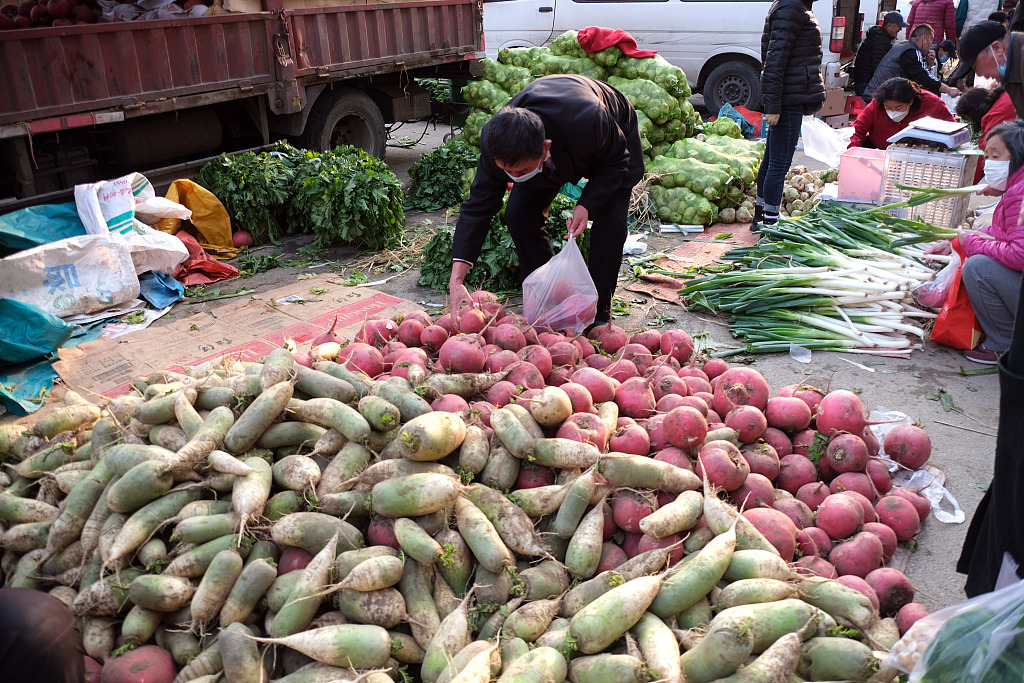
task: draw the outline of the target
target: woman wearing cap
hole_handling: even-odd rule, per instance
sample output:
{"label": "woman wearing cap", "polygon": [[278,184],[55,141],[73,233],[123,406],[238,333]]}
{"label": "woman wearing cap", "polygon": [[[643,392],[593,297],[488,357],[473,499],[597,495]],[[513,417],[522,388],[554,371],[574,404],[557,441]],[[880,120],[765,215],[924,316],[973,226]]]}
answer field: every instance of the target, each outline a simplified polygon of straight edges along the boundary
{"label": "woman wearing cap", "polygon": [[850,148],[860,147],[879,149],[886,149],[890,145],[889,138],[905,128],[912,122],[925,117],[932,117],[950,121],[956,120],[940,98],[906,78],[896,77],[888,80],[877,88],[871,101],[860,113],[854,123],[854,133],[849,144]]}

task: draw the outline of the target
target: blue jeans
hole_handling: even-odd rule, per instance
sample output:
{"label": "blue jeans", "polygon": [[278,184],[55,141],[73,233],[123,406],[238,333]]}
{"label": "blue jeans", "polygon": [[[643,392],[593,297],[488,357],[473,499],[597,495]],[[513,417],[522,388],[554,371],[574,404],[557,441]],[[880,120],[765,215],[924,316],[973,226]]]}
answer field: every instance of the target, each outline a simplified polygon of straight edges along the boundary
{"label": "blue jeans", "polygon": [[774,126],[769,127],[766,139],[766,150],[757,177],[757,198],[763,201],[764,213],[778,215],[782,199],[786,175],[792,163],[796,145],[799,140],[803,115],[803,108],[783,108],[778,123]]}

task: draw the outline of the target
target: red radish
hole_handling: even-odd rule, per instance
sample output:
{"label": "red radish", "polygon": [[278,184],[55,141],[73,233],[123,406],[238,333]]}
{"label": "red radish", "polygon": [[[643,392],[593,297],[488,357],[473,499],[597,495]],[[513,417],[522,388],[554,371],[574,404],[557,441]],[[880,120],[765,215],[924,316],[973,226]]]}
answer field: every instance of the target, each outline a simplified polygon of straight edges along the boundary
{"label": "red radish", "polygon": [[36,6],[37,3],[31,0],[21,3],[18,8],[18,15],[28,18],[30,15],[32,7]]}
{"label": "red radish", "polygon": [[414,310],[401,316],[401,321],[410,320],[417,320],[425,327],[426,327],[434,323],[431,318],[426,312],[419,310]]}
{"label": "red radish", "polygon": [[618,546],[613,543],[606,542],[602,546],[601,555],[596,572],[599,573],[612,570],[629,559],[624,551]]}
{"label": "red radish", "polygon": [[700,369],[692,365],[686,365],[677,372],[677,375],[681,377],[687,376],[692,377],[696,377],[705,381],[710,385],[710,380],[706,374]]}
{"label": "red radish", "polygon": [[667,413],[676,408],[688,405],[686,402],[687,397],[681,396],[674,394],[666,394],[657,400],[656,408],[656,412],[661,413]]}
{"label": "red radish", "polygon": [[499,303],[499,297],[495,294],[485,290],[475,290],[470,295],[471,300],[475,303],[479,304],[492,303]]}
{"label": "red radish", "polygon": [[657,461],[669,463],[674,465],[682,469],[693,471],[693,463],[687,453],[681,449],[674,447],[668,447],[657,452],[653,459]]}
{"label": "red radish", "polygon": [[878,493],[883,495],[891,491],[893,487],[891,475],[885,462],[872,458],[867,464],[865,471]]}
{"label": "red radish", "polygon": [[670,446],[667,437],[664,424],[665,415],[661,414],[654,416],[647,420],[644,426],[647,430],[650,438],[652,452],[658,452]]}
{"label": "red radish", "polygon": [[487,320],[497,320],[506,317],[506,313],[504,308],[500,303],[494,302],[485,302],[480,304],[480,309],[484,314]]}
{"label": "red radish", "polygon": [[467,334],[473,334],[480,333],[487,324],[488,320],[486,315],[481,309],[470,307],[462,310],[459,314],[459,328],[462,333]]}
{"label": "red radish", "polygon": [[761,437],[767,427],[767,423],[764,413],[756,407],[747,405],[741,405],[732,409],[725,417],[725,424],[730,428],[736,430],[739,441],[745,444],[752,443]]}
{"label": "red radish", "polygon": [[307,551],[298,547],[288,546],[282,551],[278,565],[278,576],[282,576],[293,571],[304,569],[309,563],[313,559],[313,555]]}
{"label": "red radish", "polygon": [[620,359],[615,361],[605,369],[605,373],[610,377],[620,382],[624,382],[629,379],[634,378],[638,378],[640,374],[636,366],[632,361],[624,359]]}
{"label": "red radish", "polygon": [[551,332],[543,331],[538,333],[538,340],[540,344],[546,347],[549,347],[554,344],[566,341],[566,339],[563,335]]}
{"label": "red radish", "polygon": [[890,495],[879,500],[875,507],[880,522],[893,529],[899,541],[908,541],[920,530],[920,518],[912,503],[903,498],[894,495]]}
{"label": "red radish", "polygon": [[811,526],[799,530],[796,537],[798,549],[803,556],[814,556],[822,558],[826,558],[831,551],[832,545],[831,539],[825,531],[815,526]]}
{"label": "red radish", "polygon": [[544,377],[538,369],[533,364],[526,361],[522,361],[511,367],[506,377],[506,379],[514,384],[533,389],[543,389],[545,385]]}
{"label": "red radish", "polygon": [[603,371],[611,366],[613,360],[611,357],[595,353],[584,357],[585,362],[588,367]]}
{"label": "red radish", "polygon": [[724,359],[716,358],[711,358],[705,362],[702,369],[709,379],[713,379],[719,376],[729,369],[727,363]]}
{"label": "red radish", "polygon": [[742,513],[779,552],[782,559],[788,562],[793,561],[796,545],[797,528],[789,517],[780,511],[770,508],[759,508],[746,510]]}
{"label": "red radish", "polygon": [[486,394],[488,402],[499,407],[503,407],[512,402],[519,393],[519,388],[515,385],[508,381],[503,380],[494,384],[488,389]]}
{"label": "red radish", "polygon": [[810,456],[812,447],[817,433],[811,429],[807,429],[798,433],[793,436],[791,441],[793,452],[805,456]]}
{"label": "red radish", "polygon": [[814,526],[814,512],[804,503],[796,498],[784,498],[776,501],[770,506],[786,515],[793,521],[797,529],[801,529],[809,528]]}
{"label": "red radish", "polygon": [[505,370],[520,362],[520,358],[514,353],[508,350],[502,350],[487,357],[484,363],[484,369],[488,372],[500,372]]}
{"label": "red radish", "polygon": [[55,19],[65,19],[70,16],[72,10],[72,6],[69,0],[49,0],[46,5],[48,13]]}
{"label": "red radish", "polygon": [[822,391],[812,386],[801,383],[802,384],[783,387],[777,392],[776,396],[781,397],[794,397],[804,401],[813,415],[824,396]]}
{"label": "red radish", "polygon": [[[713,397],[711,386],[705,379],[691,375],[684,376],[680,375],[681,379],[685,382],[691,394],[696,395],[699,393],[707,393]],[[710,402],[709,407],[712,405]]]}
{"label": "red radish", "polygon": [[717,378],[718,384],[714,394],[714,403],[713,408],[721,415],[727,415],[733,408],[743,405],[750,405],[762,411],[766,408],[769,397],[769,390],[767,382],[761,374],[751,368],[745,367],[737,367],[730,369]]}
{"label": "red radish", "polygon": [[847,432],[851,434],[861,434],[867,423],[864,417],[862,404],[857,395],[850,391],[844,390],[837,390],[829,393],[819,403],[816,414],[816,425],[818,430],[830,437],[841,432]]}
{"label": "red radish", "polygon": [[397,361],[391,371],[391,375],[397,377],[402,377],[408,379],[409,370],[414,366],[418,366],[425,369],[427,361],[416,356],[410,355],[405,355],[396,359]]}
{"label": "red radish", "polygon": [[707,417],[709,410],[707,402],[701,398],[694,396],[682,396],[680,405],[692,407],[698,410],[703,415]]}
{"label": "red radish", "polygon": [[645,428],[635,424],[618,428],[611,437],[609,445],[610,451],[645,456],[650,452],[650,437]]}
{"label": "red radish", "polygon": [[483,370],[485,359],[481,348],[470,336],[460,335],[448,339],[441,347],[438,355],[439,359],[446,369],[458,373],[478,373]]}
{"label": "red radish", "polygon": [[834,547],[830,553],[828,559],[840,576],[847,575],[854,575],[862,578],[872,571],[879,568],[882,564],[883,548],[881,541],[873,534],[866,532],[860,532],[848,540]]}
{"label": "red radish", "polygon": [[46,9],[45,5],[37,5],[31,8],[29,17],[34,26],[40,26],[48,25],[51,23],[52,19]]}
{"label": "red radish", "polygon": [[650,368],[653,361],[653,357],[646,347],[638,344],[627,344],[616,354],[617,358],[630,361],[637,367],[638,371],[641,375],[645,375]]}
{"label": "red radish", "polygon": [[[421,337],[425,327],[419,320],[411,319],[406,319],[399,325],[397,336],[399,340],[408,347],[417,347],[422,346]],[[332,325],[331,332],[333,334],[334,327]]]}
{"label": "red radish", "polygon": [[716,425],[714,428],[716,429],[725,426],[724,423],[718,413],[713,410],[709,409],[708,413],[706,417],[709,423],[709,429],[712,424]]}
{"label": "red radish", "polygon": [[296,363],[303,366],[303,367],[312,368],[313,361],[311,358],[310,354],[293,351],[293,357]]}
{"label": "red radish", "polygon": [[[0,30],[13,30],[18,28],[17,19],[20,15],[8,15],[0,13]],[[94,680],[98,681],[99,677],[97,674]],[[88,679],[88,671],[87,673],[87,681]]]}
{"label": "red radish", "polygon": [[795,562],[794,570],[799,574],[807,576],[816,576],[828,579],[834,579],[838,577],[836,570],[827,560],[814,556],[804,556]]}
{"label": "red radish", "polygon": [[866,446],[861,438],[853,434],[843,433],[835,436],[830,440],[824,457],[828,458],[830,467],[837,473],[856,472],[863,472],[867,464],[869,456]]}
{"label": "red radish", "polygon": [[691,449],[701,445],[707,436],[708,426],[705,417],[695,408],[685,406],[672,409],[665,416],[663,424],[668,442],[674,446],[685,449]]}
{"label": "red radish", "polygon": [[730,499],[735,506],[740,509],[749,510],[756,508],[767,508],[772,507],[775,497],[775,490],[770,480],[762,475],[751,473],[746,478],[741,486],[730,492]]}
{"label": "red radish", "polygon": [[520,349],[517,354],[519,358],[532,364],[539,370],[544,377],[548,377],[550,374],[554,365],[551,354],[546,348],[540,345],[528,345]]}
{"label": "red radish", "polygon": [[706,479],[710,483],[727,491],[732,491],[740,487],[744,482],[749,474],[749,466],[738,449],[732,443],[725,441],[712,441],[701,448],[697,460],[697,473]]}
{"label": "red radish", "polygon": [[775,428],[769,426],[762,436],[763,441],[772,447],[780,458],[793,452],[793,446],[792,442],[786,434]]}
{"label": "red radish", "polygon": [[787,491],[794,496],[800,488],[806,484],[817,481],[817,471],[812,463],[808,458],[794,453],[780,458],[780,471],[774,481],[777,487]]}
{"label": "red radish", "polygon": [[[394,362],[394,358],[400,352],[410,350],[407,345],[397,340],[389,341],[381,351],[384,356],[385,364]],[[418,353],[418,356],[425,361],[429,358],[426,353],[417,345],[413,347]]]}
{"label": "red radish", "polygon": [[679,534],[674,534],[658,539],[642,534],[637,547],[638,554],[653,550],[670,547],[676,545],[675,549],[669,552],[668,560],[671,565],[678,563],[682,558],[684,551]]}
{"label": "red radish", "polygon": [[171,683],[175,680],[177,669],[170,652],[155,645],[144,645],[135,649],[107,659],[104,664],[101,677],[102,683]]}
{"label": "red radish", "polygon": [[596,348],[584,337],[580,335],[576,335],[570,342],[579,349],[579,358],[585,358],[597,352]]}
{"label": "red radish", "polygon": [[604,504],[602,509],[603,515],[603,519],[602,540],[606,542],[611,540],[612,538],[619,530],[614,520],[613,512],[609,504]]}
{"label": "red radish", "polygon": [[470,410],[475,412],[479,418],[480,421],[485,427],[490,428],[490,416],[495,408],[492,404],[484,401],[476,401],[470,404]]}
{"label": "red radish", "polygon": [[669,329],[662,333],[660,343],[660,350],[663,355],[670,355],[680,363],[686,363],[690,358],[694,350],[694,344],[692,338],[684,331],[680,329]]}
{"label": "red radish", "polygon": [[834,540],[841,540],[849,537],[859,530],[863,523],[863,511],[857,501],[847,496],[831,495],[820,505],[816,513],[816,525],[823,530]]}
{"label": "red radish", "polygon": [[[652,382],[652,386],[656,400],[659,400],[667,395],[675,395],[681,398],[687,397],[690,392],[689,387],[681,377],[677,376],[667,376],[656,379]],[[705,409],[704,413],[706,413],[707,407],[705,403]]]}
{"label": "red radish", "polygon": [[848,490],[856,491],[869,500],[873,500],[878,496],[874,490],[869,477],[865,474],[858,472],[846,472],[835,477],[830,484],[830,489],[833,493],[837,493]]}
{"label": "red radish", "polygon": [[469,409],[469,405],[467,401],[460,396],[453,394],[445,394],[431,402],[431,408],[435,411],[453,413],[459,413]]}
{"label": "red radish", "polygon": [[919,620],[930,614],[923,604],[911,602],[904,605],[898,612],[896,618],[897,626],[901,635],[905,635],[908,630]]}
{"label": "red radish", "polygon": [[885,435],[883,451],[899,464],[911,469],[919,469],[925,465],[931,455],[931,442],[926,432],[919,427],[912,425],[896,425]]}
{"label": "red radish", "polygon": [[861,436],[868,450],[870,456],[874,458],[878,456],[880,447],[878,440],[870,426],[866,426],[862,431]]}
{"label": "red radish", "polygon": [[8,3],[0,6],[0,16],[3,16],[11,18],[18,15],[18,6],[11,3]]}
{"label": "red radish", "polygon": [[631,533],[641,533],[640,521],[657,510],[658,506],[654,496],[627,489],[623,489],[616,492],[611,500],[611,504],[614,520],[617,527]]}
{"label": "red radish", "polygon": [[635,418],[644,418],[655,414],[656,402],[653,392],[645,379],[637,377],[628,380],[615,390],[615,401],[619,408],[622,415]]}
{"label": "red radish", "polygon": [[576,441],[590,443],[602,451],[608,440],[608,435],[604,423],[595,415],[587,413],[573,413],[559,428],[556,435],[559,438],[565,438]]}
{"label": "red radish", "polygon": [[856,491],[851,490],[847,490],[834,494],[849,496],[857,501],[864,513],[864,519],[865,523],[875,522],[879,521],[872,502],[867,498]]}
{"label": "red radish", "polygon": [[438,317],[434,322],[435,324],[443,328],[447,335],[450,336],[457,333],[455,330],[452,320],[451,313]]}
{"label": "red radish", "polygon": [[383,373],[383,357],[379,350],[368,344],[360,342],[353,342],[341,350],[338,357],[340,362],[359,369],[371,377],[375,377]]}
{"label": "red radish", "polygon": [[559,366],[554,368],[546,378],[548,386],[561,386],[568,382],[573,370],[570,366]]}
{"label": "red radish", "polygon": [[827,485],[816,481],[801,486],[795,493],[795,497],[807,505],[812,511],[816,511],[820,505],[831,493]]}
{"label": "red radish", "polygon": [[501,348],[514,352],[518,352],[527,346],[525,337],[521,331],[516,327],[512,325],[500,325],[494,328],[494,343]]}
{"label": "red radish", "polygon": [[587,388],[591,395],[595,404],[613,400],[615,398],[616,386],[611,378],[594,368],[581,368],[572,374],[571,381]]}
{"label": "red radish", "polygon": [[638,344],[647,348],[652,355],[660,352],[660,347],[662,334],[657,330],[646,330],[634,334],[629,340],[629,344]]}
{"label": "red radish", "polygon": [[711,392],[703,391],[691,391],[691,395],[704,401],[709,406],[709,411],[713,403],[713,395]]}
{"label": "red radish", "polygon": [[366,540],[368,545],[376,545],[389,546],[399,550],[401,549],[394,532],[393,525],[394,520],[383,516],[373,515],[367,527]]}
{"label": "red radish", "polygon": [[555,471],[551,468],[531,463],[525,463],[520,468],[515,485],[516,489],[526,489],[555,484]]}
{"label": "red radish", "polygon": [[897,496],[909,501],[913,505],[919,516],[922,522],[927,518],[931,511],[931,505],[930,501],[921,495],[908,489],[899,488],[892,491],[891,495]]}
{"label": "red radish", "polygon": [[84,683],[101,683],[101,680],[103,665],[94,659],[88,656],[84,656]]}
{"label": "red radish", "polygon": [[432,324],[424,328],[420,338],[420,345],[429,350],[436,353],[449,338],[449,332],[441,326],[436,324]]}
{"label": "red radish", "polygon": [[595,410],[592,396],[587,388],[580,384],[571,381],[563,384],[559,387],[568,395],[572,404],[573,413],[594,413]]}
{"label": "red radish", "polygon": [[774,448],[766,443],[752,443],[745,445],[740,449],[750,468],[751,473],[757,473],[773,481],[780,473],[780,460]]}
{"label": "red radish", "polygon": [[871,572],[865,577],[865,581],[871,586],[878,596],[880,605],[880,614],[884,617],[894,616],[906,605],[913,601],[915,590],[908,578],[897,570],[886,567],[882,567]]}
{"label": "red radish", "polygon": [[898,544],[898,540],[895,533],[892,528],[884,524],[877,522],[868,522],[863,527],[863,531],[872,533],[878,537],[883,546],[883,563],[889,562]]}
{"label": "red radish", "polygon": [[639,553],[638,549],[640,541],[646,536],[643,534],[626,532],[621,547],[627,557],[631,559]]}
{"label": "red radish", "polygon": [[830,484],[839,475],[832,468],[830,460],[826,457],[822,457],[818,460],[817,467],[820,480]]}
{"label": "red radish", "polygon": [[606,324],[599,325],[593,328],[587,336],[589,340],[599,346],[605,353],[614,354],[623,346],[627,343],[627,334],[620,328],[610,321]]}
{"label": "red radish", "polygon": [[847,587],[858,591],[867,597],[875,610],[879,610],[879,600],[877,595],[870,585],[862,578],[855,575],[849,574],[838,577],[838,582]]}
{"label": "red radish", "polygon": [[398,326],[391,320],[383,320],[376,319],[372,320],[367,320],[356,336],[356,341],[367,343],[379,348],[383,347],[385,344],[396,337]]}
{"label": "red radish", "polygon": [[768,400],[765,412],[768,425],[780,430],[791,431],[800,431],[808,428],[812,417],[810,409],[805,402],[798,398],[777,396]]}

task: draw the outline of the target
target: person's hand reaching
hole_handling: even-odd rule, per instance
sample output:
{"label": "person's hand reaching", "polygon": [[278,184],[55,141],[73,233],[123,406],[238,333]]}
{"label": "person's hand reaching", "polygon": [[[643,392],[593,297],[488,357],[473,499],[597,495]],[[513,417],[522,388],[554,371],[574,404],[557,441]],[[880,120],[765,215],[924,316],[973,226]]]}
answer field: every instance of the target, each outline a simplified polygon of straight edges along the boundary
{"label": "person's hand reaching", "polygon": [[454,261],[452,268],[452,273],[449,287],[450,291],[449,295],[450,299],[450,311],[453,327],[456,331],[460,331],[459,314],[460,310],[465,306],[473,307],[477,305],[472,299],[468,290],[464,283],[464,278],[470,267],[469,264],[463,261]]}
{"label": "person's hand reaching", "polygon": [[952,248],[949,240],[944,240],[937,242],[924,251],[925,259],[929,255],[948,255],[952,253]]}
{"label": "person's hand reaching", "polygon": [[780,114],[776,113],[777,114],[765,114],[765,121],[768,126],[773,126],[777,125],[780,119]]}
{"label": "person's hand reaching", "polygon": [[589,217],[589,213],[586,207],[577,204],[573,210],[572,216],[568,218],[566,223],[569,236],[574,238],[581,234],[588,224]]}

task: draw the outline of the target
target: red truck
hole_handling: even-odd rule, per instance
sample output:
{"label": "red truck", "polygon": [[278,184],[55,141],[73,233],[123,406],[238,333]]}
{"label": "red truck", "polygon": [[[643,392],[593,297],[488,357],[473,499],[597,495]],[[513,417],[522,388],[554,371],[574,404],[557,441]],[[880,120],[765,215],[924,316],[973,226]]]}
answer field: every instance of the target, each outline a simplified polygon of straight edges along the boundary
{"label": "red truck", "polygon": [[173,165],[226,151],[257,147],[285,137],[308,149],[324,150],[340,144],[354,144],[381,158],[385,153],[388,123],[421,120],[431,113],[431,96],[412,79],[421,77],[466,78],[483,49],[481,0],[431,0],[377,4],[355,4],[292,10],[296,0],[262,0],[261,11],[184,19],[106,23],[0,31],[0,212],[62,195],[75,184]]}

